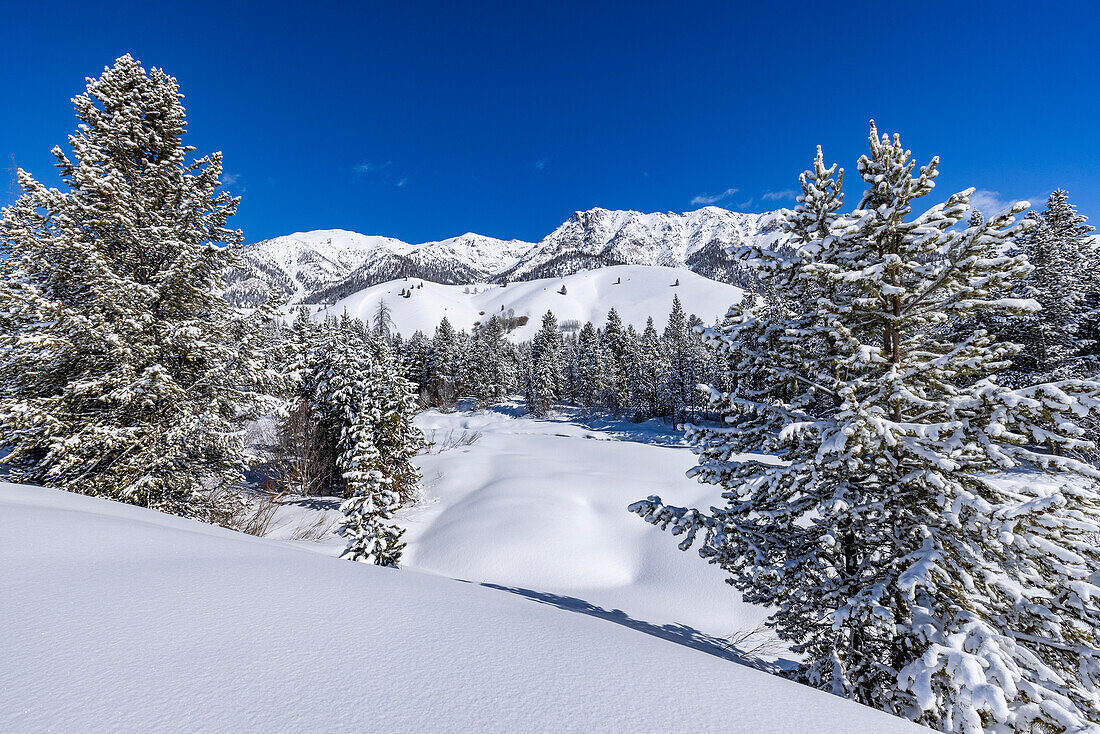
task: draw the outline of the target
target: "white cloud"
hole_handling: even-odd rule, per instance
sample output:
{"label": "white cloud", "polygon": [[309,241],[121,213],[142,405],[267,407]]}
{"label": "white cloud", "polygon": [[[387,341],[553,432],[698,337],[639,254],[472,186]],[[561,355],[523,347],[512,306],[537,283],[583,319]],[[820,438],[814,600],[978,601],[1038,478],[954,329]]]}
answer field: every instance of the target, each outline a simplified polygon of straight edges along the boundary
{"label": "white cloud", "polygon": [[797,192],[793,190],[787,189],[789,190],[771,191],[762,194],[761,199],[764,201],[769,201],[792,200],[796,198]]}
{"label": "white cloud", "polygon": [[694,197],[690,202],[694,205],[711,205],[730,197],[737,193],[738,189],[734,188],[730,188],[720,194],[712,195],[701,194]]}
{"label": "white cloud", "polygon": [[970,204],[972,209],[977,209],[987,219],[1007,209],[1013,202],[1003,198],[999,192],[979,189],[970,196]]}
{"label": "white cloud", "polygon": [[532,164],[535,169],[539,171],[543,171],[547,166],[549,162],[549,158],[540,158]]}
{"label": "white cloud", "polygon": [[392,160],[381,163],[366,161],[353,167],[356,173],[366,175],[374,185],[393,186],[399,188],[406,187],[408,176],[401,175],[393,169]]}
{"label": "white cloud", "polygon": [[240,174],[227,173],[223,173],[221,177],[221,181],[223,185],[232,185],[238,182],[241,178]]}
{"label": "white cloud", "polygon": [[387,168],[392,164],[392,161],[387,161],[384,163],[379,164],[366,161],[354,167],[354,170],[361,173],[372,173],[382,171]]}
{"label": "white cloud", "polygon": [[735,205],[739,210],[746,210],[752,206],[755,200],[754,197],[750,197],[747,201],[740,202]]}

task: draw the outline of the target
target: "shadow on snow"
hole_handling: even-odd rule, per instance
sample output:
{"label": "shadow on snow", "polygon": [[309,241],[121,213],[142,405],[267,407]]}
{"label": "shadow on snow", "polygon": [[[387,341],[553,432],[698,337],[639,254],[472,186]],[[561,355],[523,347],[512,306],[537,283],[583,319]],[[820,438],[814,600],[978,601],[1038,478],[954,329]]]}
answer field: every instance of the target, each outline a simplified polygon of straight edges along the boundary
{"label": "shadow on snow", "polygon": [[652,636],[672,642],[727,660],[770,673],[780,673],[795,667],[796,663],[785,659],[770,662],[757,658],[733,645],[726,639],[709,635],[686,625],[678,624],[657,625],[632,618],[620,609],[608,610],[578,598],[489,583],[480,583],[481,586],[518,595],[539,603],[609,621]]}

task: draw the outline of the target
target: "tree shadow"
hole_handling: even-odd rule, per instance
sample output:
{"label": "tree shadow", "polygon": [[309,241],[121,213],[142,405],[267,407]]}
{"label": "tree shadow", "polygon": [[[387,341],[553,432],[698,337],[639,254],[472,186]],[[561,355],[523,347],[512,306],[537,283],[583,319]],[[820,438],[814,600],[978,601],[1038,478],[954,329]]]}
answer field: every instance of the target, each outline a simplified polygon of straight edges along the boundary
{"label": "tree shadow", "polygon": [[284,499],[280,504],[300,507],[311,510],[321,511],[326,510],[339,510],[344,500],[338,497],[318,496],[313,497],[298,497],[291,499]]}
{"label": "tree shadow", "polygon": [[489,583],[480,583],[481,586],[518,595],[539,603],[609,621],[652,636],[672,642],[733,662],[774,674],[778,674],[796,667],[796,662],[781,658],[774,661],[763,660],[732,644],[727,639],[709,635],[686,625],[676,624],[657,625],[632,618],[620,609],[608,610],[578,598]]}
{"label": "tree shadow", "polygon": [[538,416],[530,413],[522,403],[515,402],[489,405],[484,410],[513,418],[521,418],[544,423],[566,423],[578,426],[587,430],[607,434],[609,439],[680,448],[686,446],[683,432],[664,419],[654,418],[635,423],[628,417],[605,410],[558,404],[548,416]]}

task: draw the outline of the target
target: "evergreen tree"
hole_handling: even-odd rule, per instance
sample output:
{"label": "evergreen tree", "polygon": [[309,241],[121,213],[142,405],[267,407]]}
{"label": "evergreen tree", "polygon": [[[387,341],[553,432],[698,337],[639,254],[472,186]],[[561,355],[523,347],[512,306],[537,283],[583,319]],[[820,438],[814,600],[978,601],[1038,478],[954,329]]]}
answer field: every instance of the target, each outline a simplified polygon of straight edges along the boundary
{"label": "evergreen tree", "polygon": [[626,375],[628,359],[628,351],[632,346],[619,315],[613,307],[608,313],[601,339],[605,358],[605,381],[608,407],[614,410],[628,407],[630,403],[630,387]]}
{"label": "evergreen tree", "polygon": [[23,196],[4,212],[0,230],[0,260],[4,261],[0,300],[0,443],[13,449],[6,459],[15,481],[41,483],[168,511],[214,519],[219,512],[208,500],[239,480],[243,467],[243,423],[276,407],[270,397],[281,382],[263,347],[262,323],[272,315],[264,308],[245,318],[220,297],[224,273],[234,266],[242,234],[226,227],[239,202],[220,188],[221,154],[188,161],[193,148],[184,144],[185,112],[176,80],[157,68],[147,71],[126,54],[73,100],[80,124],[69,140],[72,155],[52,149],[64,187],[50,189],[23,170],[17,172]]}
{"label": "evergreen tree", "polygon": [[667,359],[667,370],[663,401],[670,408],[674,423],[679,423],[689,398],[691,369],[690,358],[691,347],[687,316],[678,297],[674,296],[673,304],[662,340],[662,350]]}
{"label": "evergreen tree", "polygon": [[[896,136],[879,138],[872,122],[869,155],[858,162],[867,189],[853,213],[839,218],[841,178],[819,158],[802,179],[803,196],[786,224],[797,245],[791,256],[748,251],[762,274],[797,306],[793,313],[769,316],[756,303],[737,308],[708,337],[729,353],[738,374],[733,393],[711,393],[712,405],[726,416],[725,427],[690,431],[700,463],[692,475],[723,487],[726,506],[709,513],[666,506],[655,496],[630,508],[650,522],[686,535],[684,550],[703,533],[701,555],[728,571],[748,601],[773,606],[771,625],[805,657],[798,676],[813,685],[951,732],[1087,730],[1100,724],[1100,662],[1097,658],[1100,590],[1090,582],[1100,570],[1100,552],[1086,536],[1098,528],[1100,472],[1079,462],[1036,450],[1035,444],[1074,449],[1083,443],[1071,418],[1097,406],[1100,384],[1071,379],[1012,391],[990,376],[1014,350],[978,331],[957,342],[942,338],[943,323],[983,310],[1032,311],[1034,302],[988,297],[1029,272],[1025,257],[993,256],[1021,228],[1009,226],[1026,204],[965,230],[955,227],[968,208],[969,189],[910,219],[913,202],[933,191],[937,158],[913,175],[915,164]],[[1016,466],[1079,475],[1061,485],[1026,482],[1011,488],[991,476]],[[781,465],[745,454],[779,454]]]}
{"label": "evergreen tree", "polygon": [[505,331],[502,319],[493,316],[477,330],[471,342],[470,377],[470,391],[482,405],[489,405],[502,401],[514,392],[517,386],[515,358],[511,346],[504,338]]}
{"label": "evergreen tree", "polygon": [[644,331],[640,337],[637,349],[633,354],[632,364],[630,368],[631,380],[634,387],[633,405],[642,412],[639,418],[648,418],[668,414],[668,408],[664,386],[668,384],[667,376],[668,370],[666,357],[662,347],[660,336],[655,328],[652,317],[649,317]]}
{"label": "evergreen tree", "polygon": [[462,360],[460,337],[445,316],[437,327],[428,355],[426,368],[427,382],[427,393],[425,403],[445,409],[452,408],[459,393],[459,383]]}
{"label": "evergreen tree", "polygon": [[355,452],[354,441],[357,435],[353,430],[364,402],[364,391],[376,359],[364,333],[362,325],[349,318],[346,311],[340,319],[328,319],[323,325],[318,340],[311,349],[307,379],[303,383],[301,395],[309,407],[309,419],[317,435],[317,491],[322,495],[346,497],[351,496],[351,490],[344,477],[346,458]]}
{"label": "evergreen tree", "polygon": [[373,563],[384,566],[397,567],[404,545],[401,540],[404,531],[391,523],[393,512],[400,504],[399,496],[391,489],[392,478],[386,476],[380,468],[382,461],[374,439],[377,430],[383,419],[383,409],[379,402],[365,399],[360,405],[354,421],[347,426],[344,440],[348,448],[340,457],[343,478],[347,485],[350,496],[341,506],[343,520],[338,532],[348,539],[348,545],[341,557],[348,560]]}
{"label": "evergreen tree", "polygon": [[1037,301],[1043,309],[1010,323],[1007,335],[1024,346],[1022,352],[1013,359],[1020,384],[1029,384],[1071,375],[1079,376],[1088,371],[1081,355],[1093,352],[1089,331],[1089,317],[1097,289],[1095,272],[1096,256],[1088,236],[1092,230],[1069,202],[1065,191],[1059,190],[1052,193],[1043,212],[1028,215],[1033,225],[1017,239],[1016,246],[1036,269],[1016,287],[1019,296]]}
{"label": "evergreen tree", "polygon": [[587,407],[604,404],[606,388],[606,363],[599,337],[595,328],[591,322],[587,322],[579,334],[576,350],[577,378],[578,387],[577,398],[580,404]]}
{"label": "evergreen tree", "polygon": [[563,383],[562,364],[563,341],[556,318],[551,311],[547,311],[543,318],[541,327],[532,341],[530,352],[529,377],[527,388],[526,402],[530,411],[539,415],[547,415],[558,398]]}

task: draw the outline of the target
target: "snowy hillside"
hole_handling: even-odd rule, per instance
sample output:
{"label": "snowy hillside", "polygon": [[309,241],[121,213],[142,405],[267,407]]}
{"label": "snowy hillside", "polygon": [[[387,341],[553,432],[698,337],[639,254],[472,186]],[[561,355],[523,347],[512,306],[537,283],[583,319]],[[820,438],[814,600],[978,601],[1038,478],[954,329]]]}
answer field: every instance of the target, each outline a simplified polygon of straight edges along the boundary
{"label": "snowy hillside", "polygon": [[246,246],[242,252],[242,267],[231,275],[226,295],[234,305],[254,306],[268,287],[279,297],[294,303],[331,303],[365,288],[396,278],[413,277],[446,284],[530,279],[572,274],[580,270],[619,264],[655,265],[686,268],[716,280],[735,283],[742,277],[740,267],[726,254],[727,247],[745,244],[773,247],[783,239],[778,227],[782,211],[756,214],[734,212],[711,206],[687,213],[648,213],[594,209],[577,213],[537,244],[518,240],[501,240],[472,233],[436,242],[410,244],[388,237],[372,237],[341,230],[324,230],[288,235]]}
{"label": "snowy hillside", "polygon": [[[610,308],[617,309],[624,322],[642,330],[651,315],[658,329],[663,328],[675,296],[679,296],[686,312],[695,314],[710,324],[725,314],[731,304],[741,301],[743,291],[739,288],[705,278],[682,268],[630,265],[622,265],[575,273],[565,277],[496,284],[446,285],[413,279],[392,281],[365,289],[317,313],[316,318],[341,315],[345,310],[352,316],[370,321],[381,300],[390,308],[396,330],[407,337],[418,330],[430,335],[445,315],[456,329],[470,330],[475,322],[512,311],[515,316],[529,316],[528,323],[508,334],[515,341],[530,339],[539,328],[541,316],[548,310],[553,311],[559,321],[574,320],[602,325]],[[411,293],[407,299],[399,295],[406,288]]]}
{"label": "snowy hillside", "polygon": [[470,233],[445,240],[412,245],[393,238],[369,236],[343,230],[320,230],[283,236],[245,247],[241,254],[242,267],[229,276],[226,296],[234,305],[252,306],[262,299],[266,287],[279,298],[291,302],[330,302],[343,295],[392,278],[409,276],[426,277],[449,283],[488,279],[498,272],[514,266],[518,258],[533,247],[532,243],[500,240]]}
{"label": "snowy hillside", "polygon": [[902,732],[922,729],[857,704],[595,617],[504,591],[405,570],[397,571],[328,558],[279,541],[265,540],[106,500],[27,486],[0,485],[0,560],[5,570],[5,593],[0,596],[0,660],[0,731],[549,731]]}
{"label": "snowy hillside", "polygon": [[730,246],[753,244],[772,248],[782,237],[779,227],[779,211],[760,214],[740,213],[711,206],[687,213],[642,213],[634,211],[613,211],[599,208],[577,212],[502,276],[515,279],[565,274],[573,271],[577,265],[617,263],[687,267],[710,277],[724,274],[716,271],[729,262],[724,251]]}

